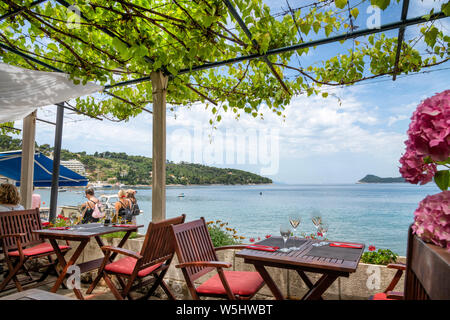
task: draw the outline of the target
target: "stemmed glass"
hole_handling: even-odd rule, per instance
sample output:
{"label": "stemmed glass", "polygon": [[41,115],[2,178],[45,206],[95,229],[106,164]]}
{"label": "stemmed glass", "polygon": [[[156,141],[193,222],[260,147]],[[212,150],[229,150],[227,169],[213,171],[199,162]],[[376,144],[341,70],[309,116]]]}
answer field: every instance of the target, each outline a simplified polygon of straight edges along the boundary
{"label": "stemmed glass", "polygon": [[[294,239],[296,238],[295,235],[297,229],[301,222],[301,218],[300,215],[296,214],[294,214],[289,216],[289,221],[292,227],[293,231]],[[295,246],[295,242],[294,240],[294,245],[292,248],[293,250],[297,249]]]}
{"label": "stemmed glass", "polygon": [[[319,211],[317,210],[313,210],[313,211],[311,214],[311,220],[316,229],[316,235],[319,231],[319,228],[322,223],[322,217]],[[314,243],[311,245],[316,246],[320,246],[322,245],[318,243]]]}
{"label": "stemmed glass", "polygon": [[78,215],[75,213],[71,213],[70,215],[69,213],[70,228],[68,229],[72,230],[76,229],[75,224],[78,218]]}
{"label": "stemmed glass", "polygon": [[[323,240],[327,237],[326,236],[327,231],[328,233],[329,225],[327,223],[321,223],[318,228],[318,232],[322,235]],[[320,245],[325,245],[328,243],[324,241],[323,241],[321,243],[320,241]]]}
{"label": "stemmed glass", "polygon": [[298,215],[290,215],[289,217],[289,221],[295,234],[296,231],[298,227],[301,222],[301,217]]}
{"label": "stemmed glass", "polygon": [[288,241],[290,234],[291,236],[291,227],[287,224],[282,224],[280,227],[280,233],[283,239],[284,243],[284,248],[280,249],[281,252],[287,252],[290,250],[286,247],[287,239]]}

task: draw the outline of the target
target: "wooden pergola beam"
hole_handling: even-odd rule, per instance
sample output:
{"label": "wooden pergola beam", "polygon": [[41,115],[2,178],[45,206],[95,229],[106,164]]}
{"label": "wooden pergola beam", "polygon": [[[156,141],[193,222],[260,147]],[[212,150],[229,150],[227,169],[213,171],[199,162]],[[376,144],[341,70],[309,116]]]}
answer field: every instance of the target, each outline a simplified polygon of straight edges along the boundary
{"label": "wooden pergola beam", "polygon": [[[403,40],[404,38],[405,26],[401,26],[399,29],[398,34],[398,38],[396,54],[394,66],[393,79],[393,81],[395,81],[397,76],[399,60],[400,58]],[[404,22],[407,18],[408,11],[409,5],[409,0],[403,0],[403,3],[401,17],[401,21]]]}

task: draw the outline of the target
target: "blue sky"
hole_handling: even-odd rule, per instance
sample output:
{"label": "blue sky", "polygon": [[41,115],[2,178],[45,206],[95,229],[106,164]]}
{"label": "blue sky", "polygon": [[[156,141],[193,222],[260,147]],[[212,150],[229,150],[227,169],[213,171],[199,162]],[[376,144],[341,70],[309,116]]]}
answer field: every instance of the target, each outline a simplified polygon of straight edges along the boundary
{"label": "blue sky", "polygon": [[[220,167],[231,167],[261,173],[271,165],[273,170],[267,176],[277,182],[288,183],[353,183],[369,173],[385,177],[398,175],[398,161],[404,149],[403,143],[412,113],[421,100],[449,88],[450,69],[398,78],[395,82],[383,78],[351,87],[326,89],[331,95],[327,99],[301,96],[293,98],[285,113],[285,120],[267,111],[264,121],[243,115],[240,120],[235,120],[232,114],[225,114],[216,131],[209,126],[210,112],[201,104],[188,108],[179,108],[176,113],[168,113],[167,158],[176,162],[180,161],[199,162]],[[85,151],[89,153],[105,151],[125,152],[130,154],[151,156],[151,144],[152,122],[151,115],[144,113],[128,122],[120,123],[93,120],[85,117],[66,113],[63,135],[63,148],[73,151]],[[304,66],[334,55],[349,46],[337,44],[322,47],[321,51],[301,58]],[[37,143],[53,145],[54,127],[38,121],[37,128]],[[429,2],[413,1],[409,17],[426,13],[433,1]],[[233,138],[245,136],[251,139],[241,151],[236,144],[232,148],[225,143],[227,134]],[[393,10],[382,14],[382,23],[387,23],[399,16],[400,5]],[[38,117],[55,120],[55,107],[46,107],[39,111]],[[272,148],[268,160],[261,156],[261,137],[272,137],[264,146]],[[417,27],[409,27],[406,34],[406,40],[417,35]],[[360,8],[361,15],[358,22],[363,29],[366,17]],[[274,8],[286,2],[269,2],[275,12],[282,10]],[[430,70],[450,68],[447,63]],[[293,7],[299,6],[299,1],[292,0],[289,4]],[[448,18],[442,24],[448,32]],[[252,140],[256,131],[258,141]],[[396,32],[388,34],[396,36]]]}

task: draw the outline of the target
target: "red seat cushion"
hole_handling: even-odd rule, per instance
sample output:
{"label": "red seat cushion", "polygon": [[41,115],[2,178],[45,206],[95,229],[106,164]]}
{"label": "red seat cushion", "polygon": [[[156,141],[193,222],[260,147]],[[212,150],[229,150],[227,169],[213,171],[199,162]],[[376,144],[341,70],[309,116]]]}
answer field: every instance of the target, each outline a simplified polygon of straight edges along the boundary
{"label": "red seat cushion", "polygon": [[371,300],[394,300],[392,299],[388,299],[386,293],[378,293],[374,295],[373,295]]}
{"label": "red seat cushion", "polygon": [[[35,246],[24,249],[23,248],[23,252],[24,256],[31,256],[38,255],[46,253],[53,253],[54,251],[53,247],[48,243],[42,243]],[[8,253],[8,255],[13,256],[19,256],[19,251],[17,250],[18,251],[13,251]],[[70,249],[70,247],[66,245],[61,245],[59,246],[60,250]]]}
{"label": "red seat cushion", "polygon": [[[125,257],[121,259],[120,259],[105,266],[105,270],[113,273],[117,273],[131,275],[135,267],[137,261],[138,260],[132,257]],[[146,276],[162,265],[162,262],[157,264],[149,267],[142,270],[138,272],[138,276],[140,277],[144,277]]]}
{"label": "red seat cushion", "polygon": [[[264,281],[258,272],[232,271],[224,271],[225,276],[233,294],[243,296],[251,296],[255,294],[263,285]],[[202,284],[196,289],[198,293],[205,294],[210,294],[227,295],[225,290],[218,274],[216,274]]]}

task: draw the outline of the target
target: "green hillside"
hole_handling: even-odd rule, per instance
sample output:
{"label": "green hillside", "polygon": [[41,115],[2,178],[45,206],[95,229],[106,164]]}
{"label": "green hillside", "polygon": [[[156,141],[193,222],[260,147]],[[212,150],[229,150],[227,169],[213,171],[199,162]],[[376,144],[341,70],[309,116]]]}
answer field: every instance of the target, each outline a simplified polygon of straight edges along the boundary
{"label": "green hillside", "polygon": [[[132,156],[125,153],[105,152],[100,153],[96,152],[92,155],[82,152],[74,153],[63,149],[61,152],[61,160],[67,160],[76,159],[83,163],[86,169],[88,177],[90,181],[104,181],[110,183],[121,183],[129,185],[147,185],[151,184],[152,158],[141,156]],[[184,185],[193,184],[225,184],[229,185],[240,184],[261,184],[272,183],[272,180],[249,172],[233,169],[223,169],[197,164],[182,162],[177,164],[168,160],[166,174],[166,184],[180,184]],[[5,135],[0,135],[0,151],[16,150],[21,148],[21,140],[12,138]],[[52,149],[48,144],[40,145],[36,145],[36,149],[47,155],[51,155]]]}

